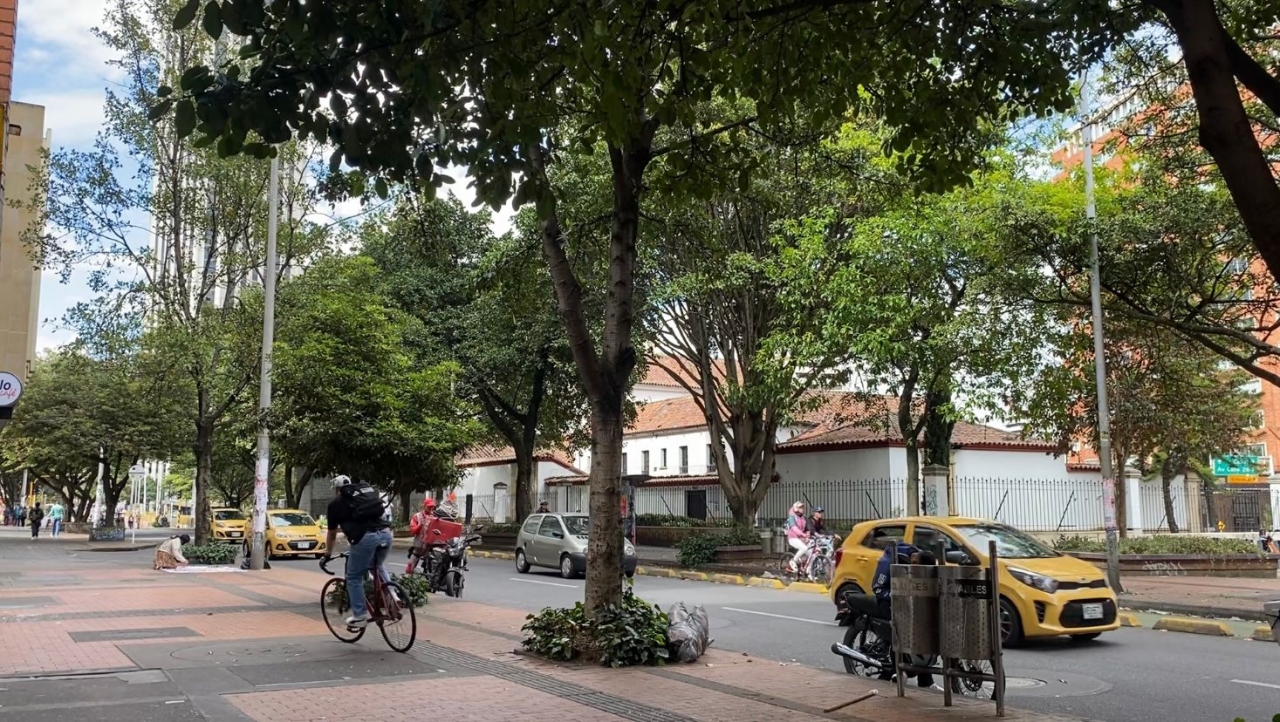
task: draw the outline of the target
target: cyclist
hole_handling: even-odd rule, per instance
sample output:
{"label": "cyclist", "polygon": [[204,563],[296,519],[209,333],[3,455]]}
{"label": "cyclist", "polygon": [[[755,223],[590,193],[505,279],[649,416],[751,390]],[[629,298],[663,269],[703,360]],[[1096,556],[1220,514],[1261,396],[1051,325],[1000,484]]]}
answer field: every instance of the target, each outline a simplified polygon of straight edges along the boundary
{"label": "cyclist", "polygon": [[[376,570],[384,583],[390,579],[383,565],[392,545],[392,534],[384,517],[384,505],[378,493],[367,482],[354,482],[346,475],[338,475],[331,480],[334,496],[327,509],[328,526],[326,547],[331,555],[335,548],[337,531],[341,529],[349,545],[349,555],[346,567],[346,584],[352,615],[346,620],[348,627],[356,629],[365,627],[370,619],[365,596],[365,572]],[[331,560],[333,556],[326,556],[321,565]]]}
{"label": "cyclist", "polygon": [[790,547],[797,551],[787,566],[787,570],[794,573],[799,573],[803,563],[811,551],[809,544],[812,535],[808,526],[808,518],[805,512],[805,504],[801,501],[796,501],[792,506],[785,527],[787,540]]}

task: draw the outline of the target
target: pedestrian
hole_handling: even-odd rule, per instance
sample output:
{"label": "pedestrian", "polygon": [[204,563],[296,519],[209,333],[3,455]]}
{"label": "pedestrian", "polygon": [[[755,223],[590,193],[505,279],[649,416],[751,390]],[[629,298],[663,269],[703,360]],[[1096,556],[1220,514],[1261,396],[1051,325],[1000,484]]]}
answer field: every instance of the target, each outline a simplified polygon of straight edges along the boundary
{"label": "pedestrian", "polygon": [[3,517],[3,523],[6,527],[12,525],[13,517],[13,510],[7,506],[6,506],[4,510]]}
{"label": "pedestrian", "polygon": [[170,538],[157,547],[153,563],[154,569],[158,570],[167,569],[174,569],[187,566],[189,562],[182,553],[181,546],[190,542],[190,536],[182,534]]}
{"label": "pedestrian", "polygon": [[20,527],[24,526],[26,523],[26,519],[27,511],[25,506],[19,505],[17,509],[16,516],[17,518],[16,525]]}
{"label": "pedestrian", "polygon": [[62,526],[64,510],[61,504],[55,501],[49,510],[49,516],[51,520],[51,533],[53,537],[58,537],[62,530]]}
{"label": "pedestrian", "polygon": [[32,531],[32,538],[38,538],[41,524],[44,520],[45,513],[41,506],[41,503],[37,501],[29,513],[29,518]]}
{"label": "pedestrian", "polygon": [[550,513],[548,501],[543,500],[540,503],[537,510],[537,513]]}

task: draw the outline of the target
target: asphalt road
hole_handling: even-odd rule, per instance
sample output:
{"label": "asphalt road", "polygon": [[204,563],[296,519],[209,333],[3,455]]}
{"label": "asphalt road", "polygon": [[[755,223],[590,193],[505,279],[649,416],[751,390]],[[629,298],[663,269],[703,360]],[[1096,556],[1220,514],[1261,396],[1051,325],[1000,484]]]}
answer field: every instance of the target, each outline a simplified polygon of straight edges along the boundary
{"label": "asphalt road", "polygon": [[[1137,629],[1121,629],[1089,644],[1052,640],[1005,652],[1011,706],[1110,722],[1227,722],[1238,717],[1251,722],[1266,722],[1280,711],[1280,645]],[[842,662],[828,651],[832,642],[842,637],[833,620],[833,607],[825,596],[728,585],[639,576],[635,578],[636,593],[664,608],[677,601],[705,606],[710,618],[716,647],[774,659],[843,671]],[[567,606],[583,598],[583,580],[562,580],[554,570],[537,570],[521,576],[510,561],[471,559],[466,589],[467,599],[534,612],[546,606]],[[316,561],[280,561],[274,563],[316,569]]]}

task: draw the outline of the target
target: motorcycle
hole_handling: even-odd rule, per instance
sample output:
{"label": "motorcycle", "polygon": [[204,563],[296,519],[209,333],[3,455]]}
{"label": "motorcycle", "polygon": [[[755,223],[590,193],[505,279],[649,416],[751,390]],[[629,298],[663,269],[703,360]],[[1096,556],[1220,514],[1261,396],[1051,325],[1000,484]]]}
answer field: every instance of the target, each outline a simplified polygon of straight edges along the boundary
{"label": "motorcycle", "polygon": [[[482,537],[478,534],[464,534],[450,540],[442,545],[433,545],[421,561],[422,569],[421,574],[426,578],[431,592],[443,591],[448,597],[461,598],[465,584],[464,567],[466,559],[466,553],[470,546],[480,541]],[[436,534],[441,533],[435,529]]]}

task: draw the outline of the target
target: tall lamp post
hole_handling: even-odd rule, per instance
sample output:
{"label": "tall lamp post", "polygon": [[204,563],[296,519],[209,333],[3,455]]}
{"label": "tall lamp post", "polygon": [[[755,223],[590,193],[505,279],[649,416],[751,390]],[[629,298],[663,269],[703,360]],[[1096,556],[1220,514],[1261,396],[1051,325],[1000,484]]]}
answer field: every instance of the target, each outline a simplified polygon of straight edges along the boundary
{"label": "tall lamp post", "polygon": [[137,501],[141,496],[139,485],[145,482],[147,475],[147,471],[145,466],[135,464],[129,470],[128,474],[131,484],[131,508],[130,510],[133,521],[131,531],[131,540],[136,542],[136,532],[140,522],[137,511]]}
{"label": "tall lamp post", "polygon": [[1118,593],[1122,591],[1119,571],[1118,536],[1115,491],[1116,480],[1112,463],[1103,322],[1099,272],[1099,242],[1097,237],[1093,158],[1093,122],[1091,114],[1087,68],[1082,72],[1080,101],[1085,189],[1085,207],[1090,237],[1090,285],[1096,390],[1099,445],[1098,452],[1103,485],[1104,524],[1106,536],[1107,576],[1110,586]]}
{"label": "tall lamp post", "polygon": [[263,336],[262,341],[259,409],[260,414],[257,441],[257,460],[255,473],[253,523],[250,568],[254,570],[262,570],[265,564],[265,531],[269,484],[270,456],[270,439],[265,417],[271,406],[271,388],[272,353],[274,337],[274,314],[276,283],[276,241],[278,225],[279,159],[277,155],[271,159],[268,192],[268,219],[267,244],[263,276],[264,298]]}

